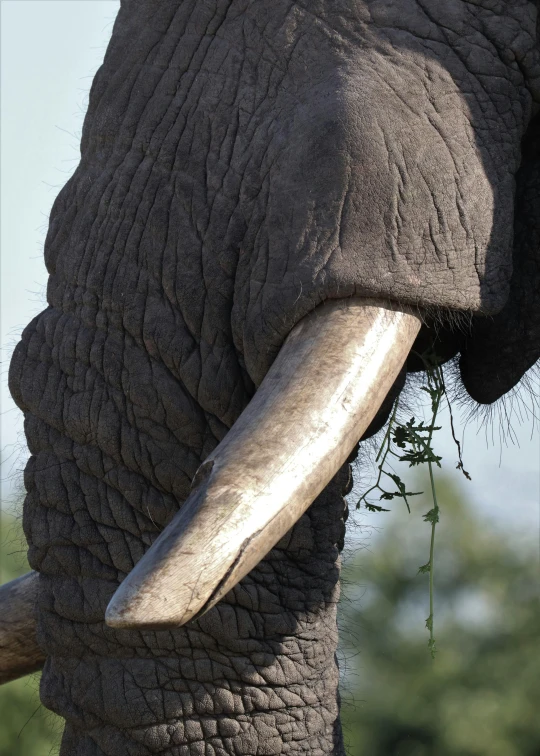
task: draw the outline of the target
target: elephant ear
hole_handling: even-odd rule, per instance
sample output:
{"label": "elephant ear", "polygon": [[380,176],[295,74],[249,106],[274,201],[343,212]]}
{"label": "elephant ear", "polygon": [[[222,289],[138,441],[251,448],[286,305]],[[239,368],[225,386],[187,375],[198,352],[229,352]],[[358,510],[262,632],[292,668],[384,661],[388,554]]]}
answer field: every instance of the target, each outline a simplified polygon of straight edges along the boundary
{"label": "elephant ear", "polygon": [[464,385],[471,397],[480,403],[492,403],[513,388],[540,357],[540,114],[536,114],[523,139],[521,166],[516,176],[515,224],[514,232],[513,269],[509,299],[501,312],[490,318],[475,318],[472,330],[461,351],[460,369]]}

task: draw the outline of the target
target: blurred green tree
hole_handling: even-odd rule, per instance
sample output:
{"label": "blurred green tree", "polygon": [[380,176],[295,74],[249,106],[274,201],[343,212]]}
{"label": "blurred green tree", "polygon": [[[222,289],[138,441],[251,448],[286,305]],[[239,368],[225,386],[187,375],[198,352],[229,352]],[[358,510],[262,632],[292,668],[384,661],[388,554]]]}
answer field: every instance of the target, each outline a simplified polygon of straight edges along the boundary
{"label": "blurred green tree", "polygon": [[[538,650],[540,619],[538,551],[515,548],[512,537],[479,518],[455,481],[440,476],[437,487],[442,519],[437,527],[435,562],[435,632],[438,648],[435,660],[430,658],[424,621],[428,614],[428,574],[418,574],[418,567],[426,561],[429,548],[429,526],[419,516],[432,506],[428,498],[417,497],[412,515],[394,511],[381,535],[347,562],[344,571],[344,597],[340,611],[342,654],[344,659],[343,710],[345,740],[351,756],[540,756],[540,657]],[[430,490],[422,484],[414,490]]]}
{"label": "blurred green tree", "polygon": [[[43,707],[40,703],[38,690],[40,675],[34,674],[7,684],[0,686],[0,756],[48,756],[58,752],[62,728],[61,720]],[[29,568],[26,558],[26,545],[19,519],[4,513],[0,519],[0,582],[7,582],[27,572]]]}

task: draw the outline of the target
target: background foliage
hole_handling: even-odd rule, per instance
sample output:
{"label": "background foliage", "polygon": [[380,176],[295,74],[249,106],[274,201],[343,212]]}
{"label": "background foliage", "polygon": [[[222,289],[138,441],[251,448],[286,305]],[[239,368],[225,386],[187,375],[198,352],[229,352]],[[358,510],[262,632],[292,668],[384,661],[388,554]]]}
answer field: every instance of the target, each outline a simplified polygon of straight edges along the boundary
{"label": "background foliage", "polygon": [[[344,727],[349,756],[539,756],[540,752],[540,659],[538,643],[540,620],[538,554],[514,550],[510,536],[480,519],[458,484],[440,476],[437,487],[442,516],[437,532],[435,615],[438,651],[435,660],[430,659],[424,622],[427,612],[427,575],[418,575],[429,541],[429,526],[418,516],[430,506],[429,498],[415,497],[412,516],[399,510],[387,515],[387,525],[378,536],[366,541],[365,531],[358,532],[344,569],[344,596],[340,612],[343,678],[342,690]],[[57,752],[61,730],[59,720],[40,706],[37,692],[38,674],[0,687],[0,756],[46,756]],[[3,516],[0,560],[3,582],[27,571],[19,521]]]}
{"label": "background foliage", "polygon": [[[0,686],[0,756],[47,756],[57,752],[61,735],[61,720],[43,707],[40,703],[38,691],[40,674],[35,674]],[[0,579],[2,583],[13,579],[29,570],[25,555],[26,548],[20,522],[17,518],[4,514],[0,520]]]}
{"label": "background foliage", "polygon": [[[344,565],[345,595],[341,608],[341,638],[345,660],[343,718],[349,756],[538,756],[540,752],[540,671],[539,636],[540,619],[538,551],[516,551],[509,536],[475,515],[474,507],[464,496],[465,487],[440,476],[436,486],[441,511],[435,561],[435,614],[437,653],[434,661],[430,657],[424,620],[428,613],[428,575],[417,574],[429,545],[429,526],[421,523],[419,515],[431,507],[429,497],[415,499],[411,516],[401,504],[402,511],[388,516],[388,525],[367,549],[360,550]],[[430,490],[427,481],[416,490]],[[518,497],[507,506],[519,507]]]}

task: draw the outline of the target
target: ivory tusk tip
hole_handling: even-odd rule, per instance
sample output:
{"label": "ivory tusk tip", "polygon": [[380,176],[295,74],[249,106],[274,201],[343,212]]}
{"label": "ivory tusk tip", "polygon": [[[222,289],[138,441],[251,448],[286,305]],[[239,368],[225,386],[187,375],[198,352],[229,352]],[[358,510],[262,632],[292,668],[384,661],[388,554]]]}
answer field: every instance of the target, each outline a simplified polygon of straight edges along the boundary
{"label": "ivory tusk tip", "polygon": [[107,626],[113,629],[126,629],[138,627],[136,617],[131,616],[130,612],[119,610],[114,604],[114,598],[106,609],[105,618],[105,622]]}
{"label": "ivory tusk tip", "polygon": [[117,630],[168,630],[182,626],[189,618],[184,621],[179,621],[168,616],[140,616],[135,612],[127,612],[119,613],[114,609],[107,609],[105,620],[106,625],[112,629]]}
{"label": "ivory tusk tip", "polygon": [[164,597],[168,592],[164,590],[158,590],[154,576],[154,582],[153,589],[132,580],[132,572],[119,587],[110,601],[105,613],[105,622],[108,627],[118,630],[128,629],[137,630],[162,630],[180,627],[194,617],[195,611],[189,611],[184,602],[180,605],[186,610],[179,613],[177,601],[168,602]]}
{"label": "ivory tusk tip", "polygon": [[[106,610],[105,617],[105,622],[107,626],[113,629],[122,629],[153,630],[170,628],[174,626],[178,626],[178,622],[173,621],[169,616],[161,612],[157,615],[137,606],[136,604],[124,600],[115,594],[111,600]],[[163,608],[163,604],[159,607]]]}
{"label": "ivory tusk tip", "polygon": [[125,629],[146,630],[151,630],[164,629],[179,625],[178,624],[165,617],[161,616],[157,617],[153,616],[149,617],[146,613],[143,615],[129,607],[123,609],[115,606],[114,598],[107,608],[105,615],[105,622],[108,627],[117,630]]}

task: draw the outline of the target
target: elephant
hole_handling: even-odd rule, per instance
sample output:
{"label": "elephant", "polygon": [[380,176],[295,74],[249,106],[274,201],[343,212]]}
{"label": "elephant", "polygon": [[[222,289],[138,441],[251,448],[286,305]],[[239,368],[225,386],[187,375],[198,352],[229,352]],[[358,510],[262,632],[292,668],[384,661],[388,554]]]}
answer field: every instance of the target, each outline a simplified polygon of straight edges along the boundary
{"label": "elephant", "polygon": [[23,413],[30,457],[25,470],[24,526],[32,574],[1,590],[0,675],[4,680],[42,665],[41,701],[66,720],[60,752],[64,756],[345,754],[339,716],[336,610],[351,468],[360,441],[382,429],[409,373],[424,369],[416,354],[431,350],[441,364],[454,360],[463,390],[478,404],[493,404],[511,390],[540,357],[540,187],[539,152],[540,56],[537,1],[529,0],[159,0],[122,0],[104,61],[93,82],[82,134],[80,163],[54,202],[45,245],[48,307],[28,324],[13,354],[9,376],[11,394]]}

